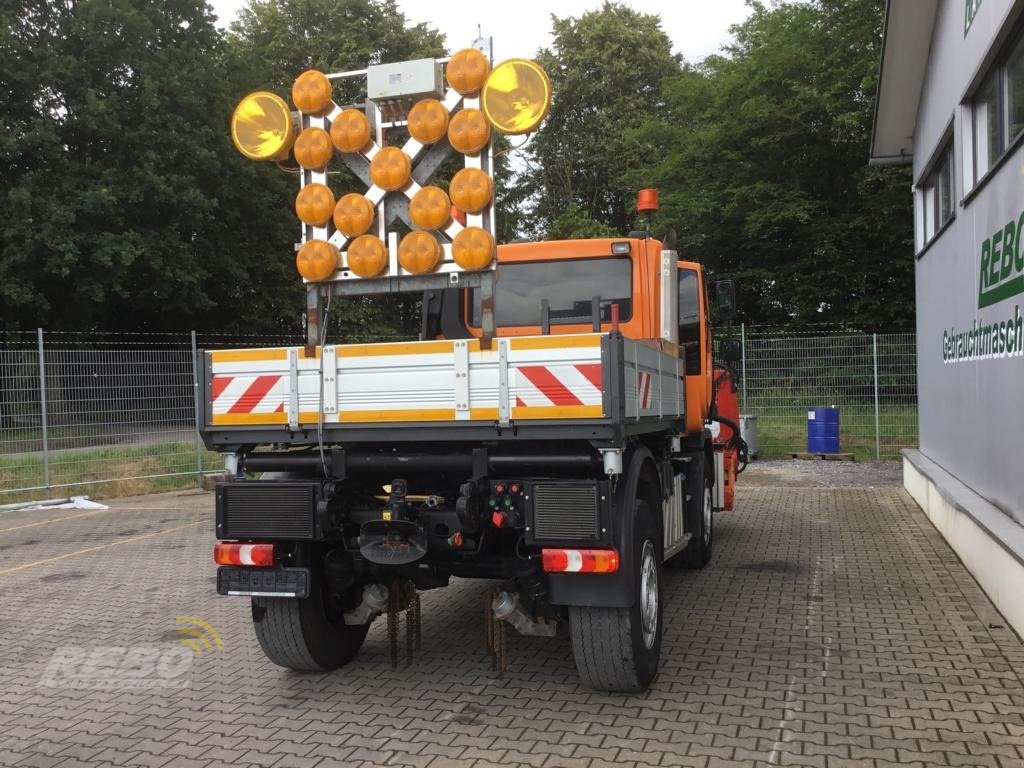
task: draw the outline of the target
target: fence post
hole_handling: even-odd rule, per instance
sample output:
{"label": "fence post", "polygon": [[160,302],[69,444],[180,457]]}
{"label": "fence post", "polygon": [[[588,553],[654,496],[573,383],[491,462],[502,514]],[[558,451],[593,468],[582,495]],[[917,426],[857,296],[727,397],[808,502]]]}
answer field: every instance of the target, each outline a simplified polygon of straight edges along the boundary
{"label": "fence post", "polygon": [[203,469],[202,444],[200,430],[201,426],[200,391],[199,380],[197,368],[197,343],[196,332],[191,330],[191,359],[194,393],[194,417],[196,464],[196,480],[197,488],[202,488],[202,473]]}
{"label": "fence post", "polygon": [[876,448],[876,460],[880,460],[880,410],[879,393],[878,360],[877,333],[872,334],[873,346],[873,361],[874,383],[874,404],[875,426]]}
{"label": "fence post", "polygon": [[38,327],[37,334],[38,358],[41,416],[43,459],[43,478],[46,498],[50,497],[50,489],[49,449],[48,440],[48,423],[44,350],[43,329]]}
{"label": "fence post", "polygon": [[742,393],[742,410],[747,410],[747,381],[746,358],[745,333],[745,323],[741,323],[741,371]]}

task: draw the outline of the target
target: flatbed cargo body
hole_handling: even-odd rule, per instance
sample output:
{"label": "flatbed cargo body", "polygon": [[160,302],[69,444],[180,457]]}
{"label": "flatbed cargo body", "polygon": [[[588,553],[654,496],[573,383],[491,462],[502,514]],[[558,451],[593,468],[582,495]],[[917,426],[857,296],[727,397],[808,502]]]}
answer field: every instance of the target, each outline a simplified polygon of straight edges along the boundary
{"label": "flatbed cargo body", "polygon": [[389,343],[325,345],[310,357],[303,346],[205,352],[204,440],[209,448],[223,451],[267,443],[287,443],[295,447],[329,443],[423,440],[442,441],[578,439],[618,441],[627,435],[676,429],[685,415],[684,362],[653,344],[634,341],[613,333],[497,338],[485,349],[478,339]]}

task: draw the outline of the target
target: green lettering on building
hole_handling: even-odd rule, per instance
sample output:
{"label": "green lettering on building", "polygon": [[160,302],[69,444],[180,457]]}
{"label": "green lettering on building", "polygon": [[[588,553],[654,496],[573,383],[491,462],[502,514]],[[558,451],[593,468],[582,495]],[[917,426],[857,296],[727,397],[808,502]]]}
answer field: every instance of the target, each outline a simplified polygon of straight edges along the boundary
{"label": "green lettering on building", "polygon": [[983,0],[965,0],[965,13],[964,34],[965,38],[975,18]]}
{"label": "green lettering on building", "polygon": [[984,308],[1024,292],[1024,249],[1021,242],[1024,237],[1024,211],[1019,218],[1012,219],[981,243],[978,308]]}

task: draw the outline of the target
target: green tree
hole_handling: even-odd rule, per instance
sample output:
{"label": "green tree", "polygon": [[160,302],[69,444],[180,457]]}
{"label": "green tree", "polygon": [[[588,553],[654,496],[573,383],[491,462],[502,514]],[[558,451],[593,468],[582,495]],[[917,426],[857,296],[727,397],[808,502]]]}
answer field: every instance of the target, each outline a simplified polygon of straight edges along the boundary
{"label": "green tree", "polygon": [[755,2],[748,20],[734,28],[735,41],[722,56],[714,56],[664,82],[665,114],[653,116],[634,139],[655,145],[657,162],[631,173],[635,185],[653,183],[661,189],[662,206],[657,224],[676,228],[683,256],[704,262],[716,275],[737,279],[742,320],[765,323],[836,323],[868,329],[906,328],[913,325],[912,217],[908,170],[868,168],[867,161],[881,39],[883,0],[814,0],[768,7]]}
{"label": "green tree", "polygon": [[[0,42],[0,87],[3,121],[0,157],[4,202],[0,218],[0,320],[6,328],[42,326],[63,329],[163,330],[193,327],[238,330],[272,326],[287,321],[284,270],[265,260],[261,245],[280,222],[248,166],[232,150],[225,126],[234,98],[228,93],[222,38],[202,0],[83,0],[64,2],[28,0],[2,12],[3,38]],[[289,321],[295,327],[300,316],[294,311]]]}
{"label": "green tree", "polygon": [[620,4],[605,2],[600,10],[585,13],[579,18],[553,18],[554,48],[541,51],[538,58],[552,80],[553,102],[549,115],[528,148],[528,168],[520,180],[533,196],[532,216],[536,233],[554,232],[555,221],[564,215],[576,220],[581,212],[587,219],[607,225],[613,232],[626,233],[635,223],[635,190],[627,174],[644,163],[645,148],[639,142],[627,140],[626,134],[660,111],[662,79],[678,73],[681,65],[657,16],[642,14]]}

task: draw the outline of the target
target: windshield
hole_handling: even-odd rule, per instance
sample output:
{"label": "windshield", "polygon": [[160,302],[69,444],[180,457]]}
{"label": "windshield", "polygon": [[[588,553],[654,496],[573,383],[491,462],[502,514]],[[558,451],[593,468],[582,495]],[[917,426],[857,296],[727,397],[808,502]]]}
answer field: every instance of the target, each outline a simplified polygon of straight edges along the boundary
{"label": "windshield", "polygon": [[[619,319],[625,323],[632,315],[631,259],[602,257],[542,262],[507,263],[498,265],[495,292],[495,314],[498,327],[542,325],[542,300],[548,299],[551,324],[588,324],[591,319],[593,297],[600,297],[602,323],[611,321],[611,304],[619,304]],[[478,328],[480,322],[480,301],[478,292],[474,290],[470,293],[471,325]]]}

